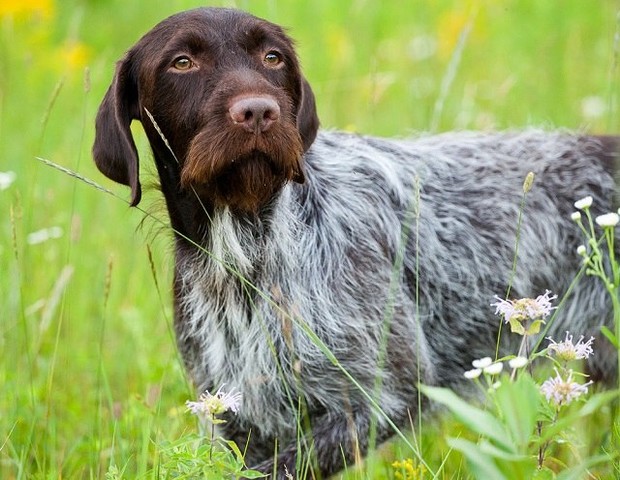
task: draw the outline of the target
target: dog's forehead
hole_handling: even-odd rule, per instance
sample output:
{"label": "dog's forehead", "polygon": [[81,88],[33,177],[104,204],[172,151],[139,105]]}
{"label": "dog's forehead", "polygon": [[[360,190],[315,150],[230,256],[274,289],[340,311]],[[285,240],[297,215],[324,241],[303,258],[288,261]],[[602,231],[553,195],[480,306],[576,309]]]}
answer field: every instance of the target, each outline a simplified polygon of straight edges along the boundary
{"label": "dog's forehead", "polygon": [[162,50],[169,42],[185,37],[194,39],[202,38],[211,43],[216,43],[221,45],[230,44],[241,38],[251,34],[258,38],[270,35],[290,41],[282,29],[277,25],[242,11],[233,9],[206,7],[183,12],[170,16],[158,24],[146,34],[143,37],[137,45],[146,44],[156,50]]}

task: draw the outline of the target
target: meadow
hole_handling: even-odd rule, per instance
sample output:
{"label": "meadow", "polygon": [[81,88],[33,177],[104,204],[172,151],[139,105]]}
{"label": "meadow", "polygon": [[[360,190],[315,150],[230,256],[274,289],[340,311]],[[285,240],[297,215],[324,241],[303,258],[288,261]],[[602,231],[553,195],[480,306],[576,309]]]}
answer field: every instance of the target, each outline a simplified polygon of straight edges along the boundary
{"label": "meadow", "polygon": [[[97,107],[111,80],[115,61],[146,31],[169,14],[204,4],[193,0],[121,1],[117,0],[0,0],[0,263],[0,479],[158,478],[154,469],[166,453],[166,444],[197,431],[195,419],[186,412],[185,400],[195,398],[176,351],[172,330],[171,291],[172,253],[164,208],[155,187],[145,193],[146,214],[128,207],[129,191],[108,181],[95,169],[90,155]],[[532,126],[577,129],[598,133],[620,133],[620,3],[616,0],[312,0],[213,1],[210,5],[238,7],[286,26],[296,41],[305,74],[313,87],[323,128],[343,129],[367,134],[404,137],[413,133],[471,129],[492,130]],[[462,423],[449,418],[423,427],[422,453],[441,478],[472,478],[462,456],[447,445],[446,436],[458,436]],[[345,478],[403,479],[391,462],[415,457],[396,441],[375,451],[367,467],[349,473]],[[148,147],[139,125],[133,125],[142,161],[143,184],[156,184]],[[581,426],[585,446],[596,444],[607,417],[602,413],[591,424]],[[38,159],[47,159],[111,190],[112,195]],[[403,478],[423,478],[419,472]]]}

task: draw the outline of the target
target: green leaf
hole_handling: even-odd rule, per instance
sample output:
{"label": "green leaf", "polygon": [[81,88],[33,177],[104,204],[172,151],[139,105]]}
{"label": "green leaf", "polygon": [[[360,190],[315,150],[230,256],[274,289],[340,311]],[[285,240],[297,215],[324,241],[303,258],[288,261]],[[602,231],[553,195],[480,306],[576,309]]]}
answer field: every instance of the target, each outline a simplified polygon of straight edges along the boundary
{"label": "green leaf", "polygon": [[577,420],[591,415],[600,409],[604,405],[617,398],[619,394],[618,390],[598,393],[592,396],[577,410],[569,410],[563,413],[555,423],[547,425],[543,428],[540,441],[546,441],[551,439],[561,432],[574,425]]}
{"label": "green leaf", "polygon": [[581,417],[590,415],[594,413],[598,410],[604,405],[616,399],[620,394],[619,390],[612,390],[598,393],[591,396],[579,410],[579,414]]}
{"label": "green leaf", "polygon": [[521,335],[525,335],[525,330],[521,322],[515,319],[511,319],[509,323],[511,328],[511,332],[514,333]]}
{"label": "green leaf", "polygon": [[[601,464],[611,463],[614,459],[614,457],[607,455],[598,455],[585,459],[579,464],[569,469],[562,472],[557,476],[557,480],[579,480],[586,478],[585,474],[594,466]],[[588,474],[587,478],[590,478]]]}
{"label": "green leaf", "polygon": [[537,386],[533,380],[529,375],[520,375],[515,382],[503,382],[501,386],[496,390],[496,401],[499,409],[503,414],[504,423],[514,443],[517,447],[519,453],[523,453],[527,452],[527,447],[534,431],[541,401],[541,395]]}
{"label": "green leaf", "polygon": [[224,440],[223,443],[228,446],[230,454],[234,457],[229,460],[229,468],[234,466],[235,474],[232,478],[244,478],[253,479],[266,477],[267,475],[257,471],[248,469],[244,470],[245,466],[243,456],[243,454],[236,443],[230,440]]}
{"label": "green leaf", "polygon": [[480,451],[497,459],[507,461],[511,463],[522,463],[528,461],[529,457],[527,454],[511,453],[501,449],[486,440],[481,440],[478,444]]}
{"label": "green leaf", "polygon": [[234,454],[237,459],[243,459],[243,455],[237,444],[233,441],[229,440],[224,440],[224,442],[228,447]]}
{"label": "green leaf", "polygon": [[617,349],[620,349],[620,345],[615,335],[608,327],[604,326],[603,325],[600,329],[602,334],[606,337],[609,342]]}
{"label": "green leaf", "polygon": [[525,334],[529,336],[538,334],[540,331],[541,327],[545,322],[542,320],[536,320],[530,325]]}
{"label": "green leaf", "polygon": [[467,460],[471,471],[475,478],[482,480],[494,480],[498,479],[513,480],[522,480],[532,478],[533,474],[537,469],[535,460],[530,455],[523,455],[509,454],[490,443],[484,440],[477,444],[468,440],[463,439],[449,438],[448,443],[452,448],[461,452]]}
{"label": "green leaf", "polygon": [[490,479],[497,480],[508,480],[504,474],[497,466],[491,456],[482,452],[478,445],[470,441],[462,439],[448,438],[448,444],[453,448],[461,452],[469,462],[470,468],[475,478],[482,480],[486,480]]}
{"label": "green leaf", "polygon": [[536,469],[532,477],[532,480],[552,480],[556,478],[556,476],[554,472],[545,466],[544,468],[540,469]]}
{"label": "green leaf", "polygon": [[509,435],[497,418],[487,411],[477,408],[463,400],[450,389],[437,387],[421,386],[421,391],[432,400],[436,402],[444,405],[453,413],[456,418],[474,432],[496,442],[495,443],[506,451],[512,453],[517,453],[509,440]]}
{"label": "green leaf", "polygon": [[244,478],[251,479],[262,478],[266,478],[268,474],[264,474],[260,472],[253,470],[245,470],[238,473],[236,478]]}

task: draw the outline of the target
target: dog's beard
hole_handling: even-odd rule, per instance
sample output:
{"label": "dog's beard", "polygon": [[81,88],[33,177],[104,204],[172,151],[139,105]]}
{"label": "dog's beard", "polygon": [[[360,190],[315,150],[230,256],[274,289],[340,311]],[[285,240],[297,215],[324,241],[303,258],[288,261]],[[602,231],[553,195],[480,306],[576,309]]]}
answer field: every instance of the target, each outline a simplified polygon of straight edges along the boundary
{"label": "dog's beard", "polygon": [[288,181],[303,182],[302,160],[303,148],[300,136],[295,128],[288,128],[281,125],[261,135],[252,135],[240,129],[231,130],[221,127],[219,131],[209,126],[201,131],[192,141],[183,165],[181,175],[181,184],[183,188],[192,188],[203,198],[217,206],[228,206],[235,210],[246,212],[256,212],[270,200],[282,187]]}

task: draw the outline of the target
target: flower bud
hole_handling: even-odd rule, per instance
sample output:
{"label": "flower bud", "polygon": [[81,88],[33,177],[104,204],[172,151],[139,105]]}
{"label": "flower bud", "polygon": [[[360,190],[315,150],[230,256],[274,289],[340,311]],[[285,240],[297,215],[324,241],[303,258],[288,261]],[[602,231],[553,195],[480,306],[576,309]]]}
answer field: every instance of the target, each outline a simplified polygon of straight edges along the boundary
{"label": "flower bud", "polygon": [[468,379],[473,379],[477,378],[481,375],[482,371],[481,369],[474,369],[464,372],[464,377]]}
{"label": "flower bud", "polygon": [[523,186],[523,191],[524,193],[528,193],[531,189],[535,178],[535,174],[534,173],[530,171],[527,175],[524,181]]}
{"label": "flower bud", "polygon": [[574,203],[575,208],[582,210],[587,209],[591,206],[593,202],[593,199],[590,195],[579,200]]}
{"label": "flower bud", "polygon": [[500,373],[503,369],[503,365],[501,362],[497,362],[492,364],[487,367],[484,368],[483,371],[485,374],[492,375],[496,375]]}
{"label": "flower bud", "polygon": [[602,215],[598,216],[595,220],[598,225],[604,228],[609,227],[613,227],[619,223],[620,219],[620,215],[612,212],[613,213],[609,213]]}

